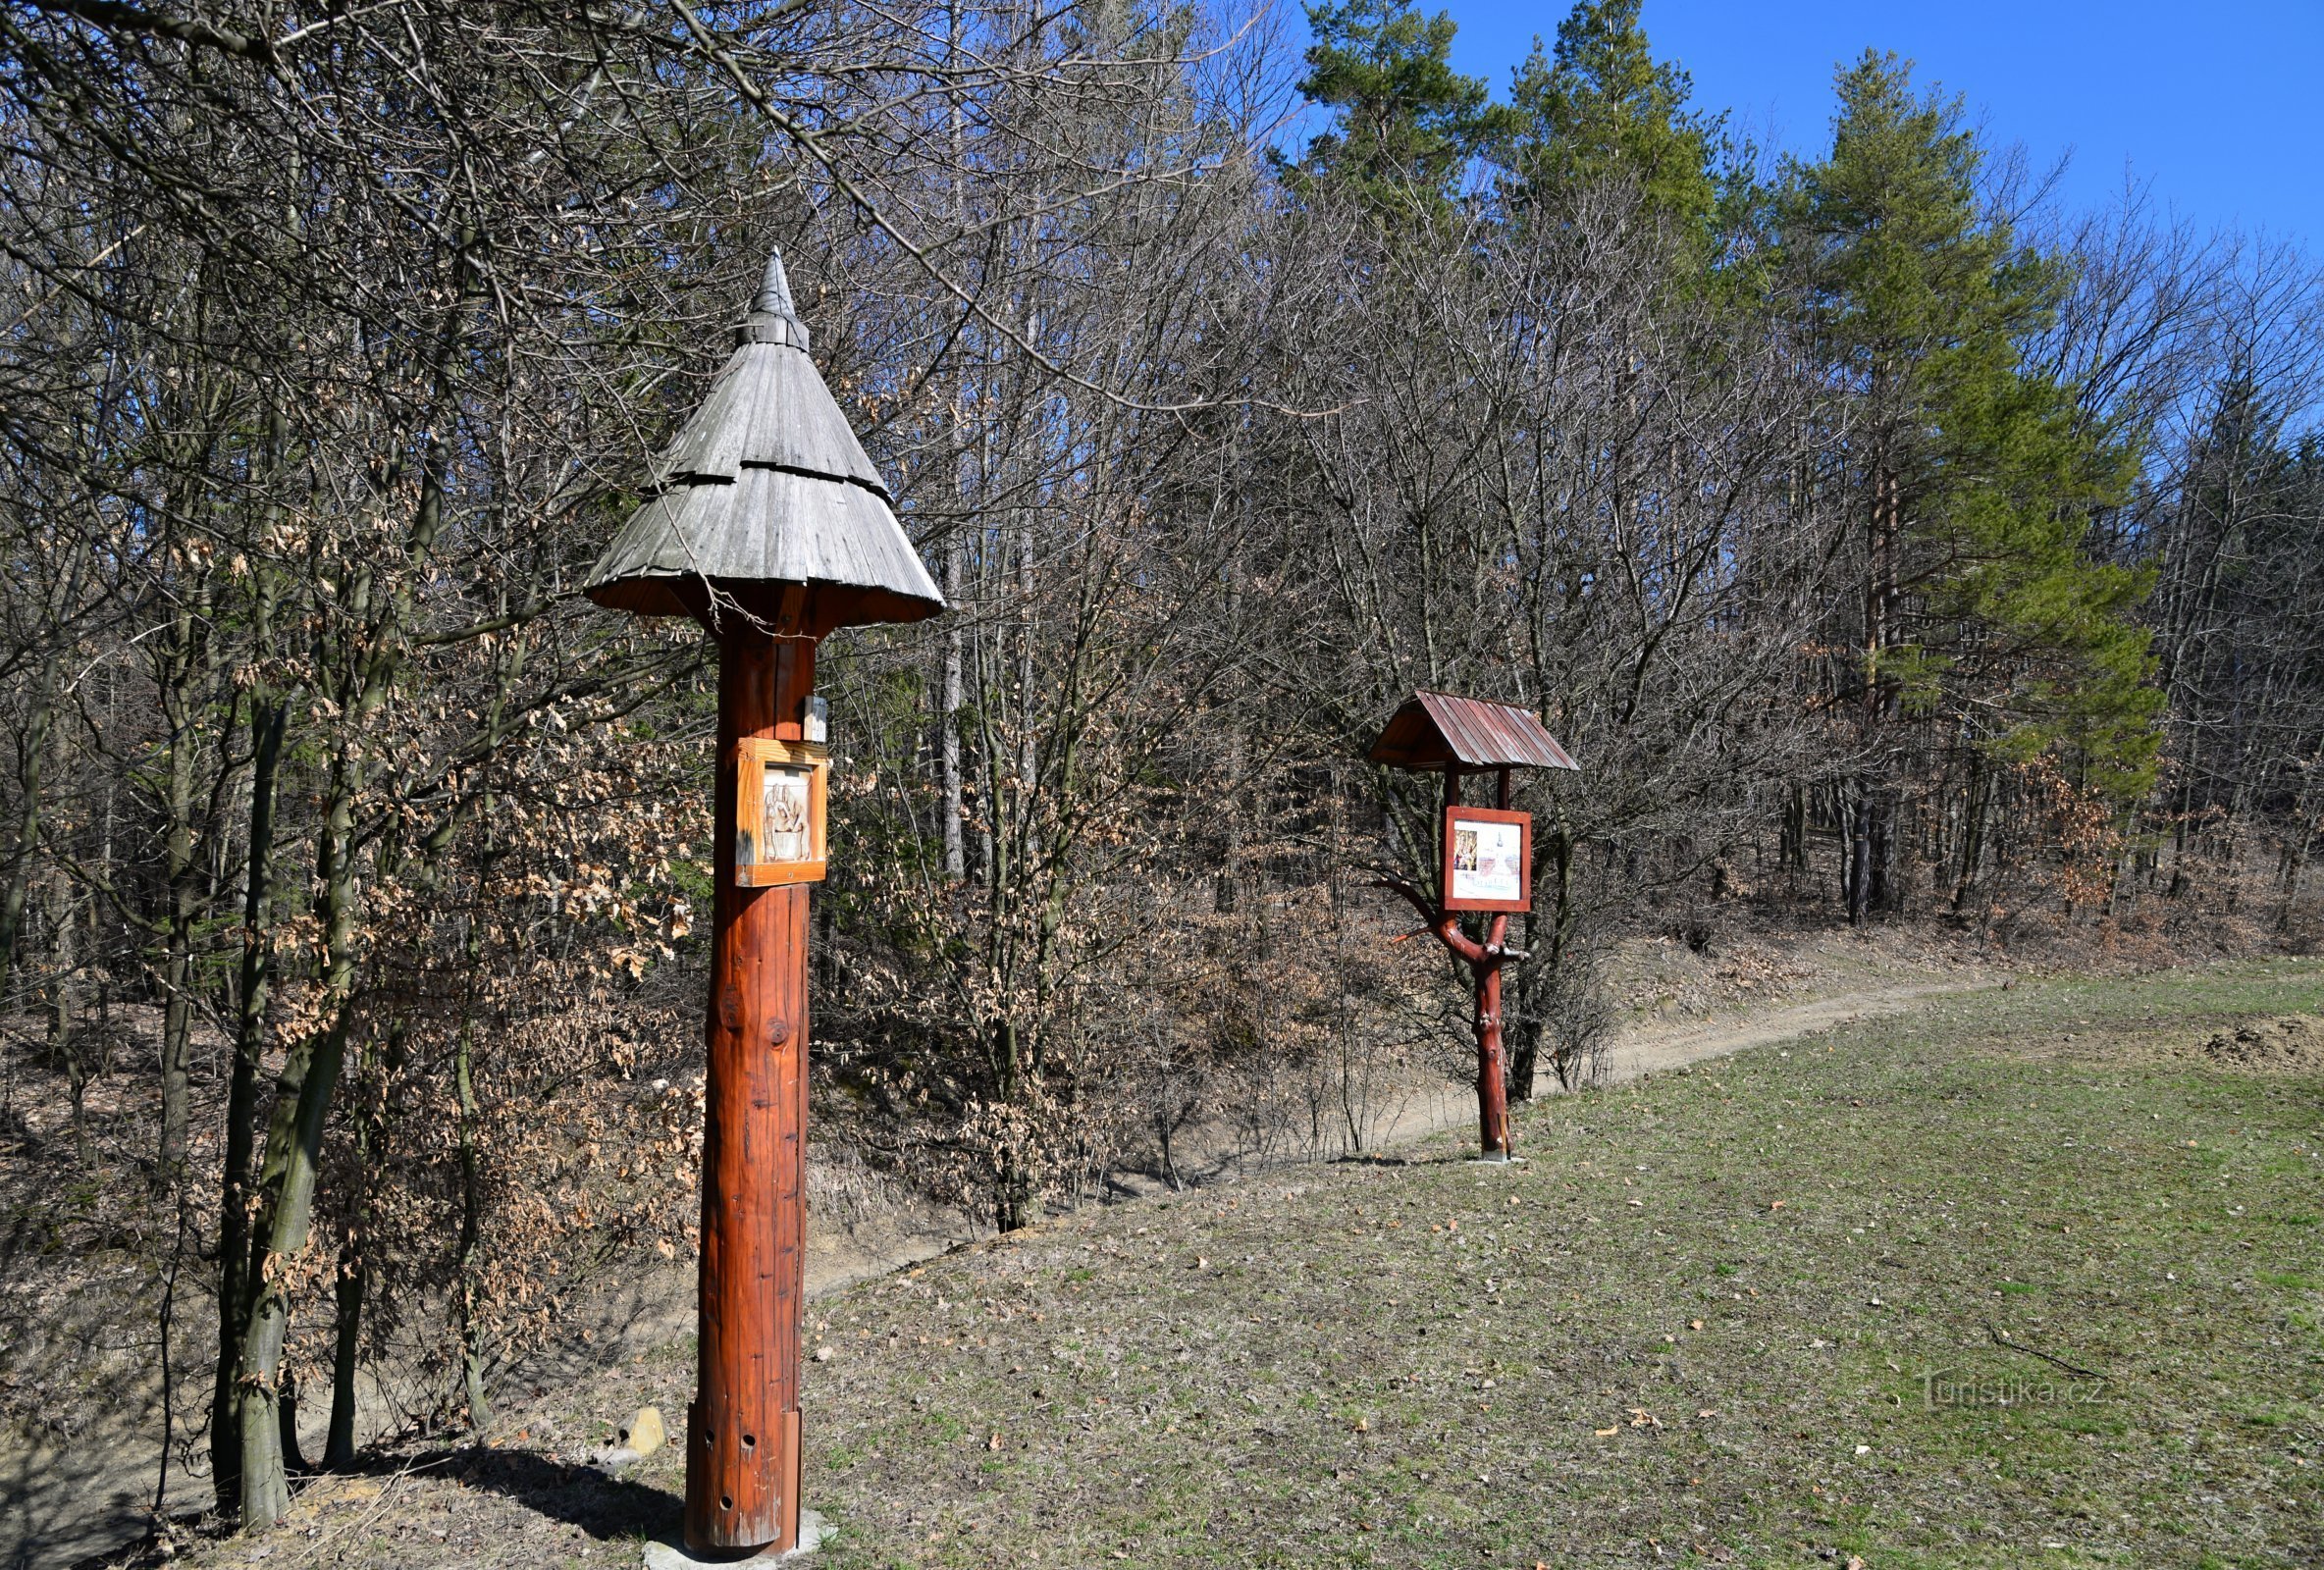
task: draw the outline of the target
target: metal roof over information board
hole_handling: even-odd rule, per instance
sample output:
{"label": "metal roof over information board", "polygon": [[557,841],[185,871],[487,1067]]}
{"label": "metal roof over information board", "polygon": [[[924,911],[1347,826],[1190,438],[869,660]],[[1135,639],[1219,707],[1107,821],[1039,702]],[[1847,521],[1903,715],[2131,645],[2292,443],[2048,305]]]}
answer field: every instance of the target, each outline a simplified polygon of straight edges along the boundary
{"label": "metal roof over information board", "polygon": [[1370,759],[1391,766],[1416,770],[1440,770],[1451,764],[1466,769],[1534,766],[1578,770],[1578,765],[1530,709],[1511,705],[1422,690],[1399,707],[1369,751]]}
{"label": "metal roof over information board", "polygon": [[583,589],[599,604],[648,615],[696,612],[710,587],[728,593],[769,584],[806,585],[846,604],[828,619],[847,622],[919,620],[943,608],[942,598],[891,508],[891,494],[859,443],[808,353],[810,335],[796,314],[778,251],[769,258],[756,302],[736,330],[736,347],[699,409],[648,472],[651,495],[594,566]]}

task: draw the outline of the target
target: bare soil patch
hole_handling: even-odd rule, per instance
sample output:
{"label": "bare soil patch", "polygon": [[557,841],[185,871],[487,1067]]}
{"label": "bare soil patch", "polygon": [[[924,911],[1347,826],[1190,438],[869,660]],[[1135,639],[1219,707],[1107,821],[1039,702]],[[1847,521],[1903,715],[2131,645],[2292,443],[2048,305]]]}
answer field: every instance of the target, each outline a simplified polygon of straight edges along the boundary
{"label": "bare soil patch", "polygon": [[2252,1020],[2208,1036],[2197,1050],[2200,1057],[2215,1066],[2245,1072],[2289,1073],[2304,1073],[2324,1071],[2324,1019],[2298,1015]]}

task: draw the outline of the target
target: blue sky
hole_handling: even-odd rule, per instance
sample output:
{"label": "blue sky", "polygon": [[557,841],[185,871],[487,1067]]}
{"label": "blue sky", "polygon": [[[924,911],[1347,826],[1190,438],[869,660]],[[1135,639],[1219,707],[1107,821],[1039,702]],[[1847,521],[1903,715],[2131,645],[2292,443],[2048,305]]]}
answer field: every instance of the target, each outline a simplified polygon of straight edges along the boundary
{"label": "blue sky", "polygon": [[[1964,0],[1880,6],[1804,0],[1646,0],[1642,21],[1656,53],[1690,70],[1700,105],[1732,111],[1732,124],[1756,139],[1795,151],[1816,152],[1828,142],[1833,66],[1872,45],[1915,60],[1918,77],[1959,93],[1995,143],[2021,143],[2039,167],[2073,152],[2061,194],[2076,206],[2106,201],[2131,178],[2151,183],[2152,198],[2199,227],[2256,230],[2324,253],[2324,0],[2231,0],[2226,5]],[[1425,11],[1449,10],[1459,26],[1453,62],[1505,93],[1510,69],[1524,58],[1536,32],[1553,41],[1564,0],[1418,0]]]}

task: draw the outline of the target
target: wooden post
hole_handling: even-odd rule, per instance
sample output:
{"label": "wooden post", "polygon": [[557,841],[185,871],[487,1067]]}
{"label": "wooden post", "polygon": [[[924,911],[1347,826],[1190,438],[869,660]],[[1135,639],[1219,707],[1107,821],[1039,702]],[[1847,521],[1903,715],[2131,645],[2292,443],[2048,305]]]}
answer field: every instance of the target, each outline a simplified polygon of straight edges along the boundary
{"label": "wooden post", "polygon": [[[801,1517],[799,1445],[810,883],[824,872],[821,827],[828,759],[807,734],[817,639],[839,626],[918,621],[945,608],[916,547],[890,511],[888,492],[819,374],[777,252],[769,257],[717,387],[655,462],[650,495],[600,556],[582,588],[597,604],[638,615],[692,614],[717,643],[719,663],[713,941],[708,1017],[698,1388],[688,1413],[685,1540],[693,1551],[729,1559],[797,1547]],[[797,849],[798,769],[808,768],[808,858],[751,859],[748,883],[737,877],[738,797],[749,743],[751,850]],[[783,471],[778,488],[737,482],[759,467]],[[813,563],[840,568],[842,579],[798,570]]]}
{"label": "wooden post", "polygon": [[[1507,916],[1498,913],[1490,917],[1484,955],[1469,961],[1477,996],[1472,1023],[1478,1046],[1477,1088],[1482,1155],[1488,1157],[1511,1155],[1501,1012],[1501,949],[1506,937]],[[1461,805],[1462,770],[1456,762],[1447,762],[1444,805],[1447,811]],[[1509,806],[1510,769],[1498,770],[1498,804],[1503,810]],[[1450,887],[1440,892],[1440,898],[1449,897]]]}
{"label": "wooden post", "polygon": [[699,1299],[699,1375],[687,1428],[685,1539],[693,1550],[787,1550],[796,1545],[800,1519],[800,1379],[802,1332],[809,886],[802,884],[746,889],[735,882],[737,743],[752,738],[798,741],[814,679],[815,640],[731,626],[719,639],[718,791],[714,817],[715,892],[707,1040],[708,1076]]}
{"label": "wooden post", "polygon": [[[1502,1022],[1502,952],[1507,936],[1508,915],[1496,913],[1491,919],[1479,987],[1480,1038],[1480,1086],[1481,1150],[1487,1155],[1511,1156],[1513,1151],[1507,1108],[1506,1068]],[[1505,766],[1497,770],[1497,808],[1505,811],[1511,807],[1511,769]]]}
{"label": "wooden post", "polygon": [[1473,965],[1477,977],[1478,1088],[1481,1152],[1488,1157],[1513,1155],[1510,1141],[1501,1012],[1501,950],[1506,936],[1508,917],[1505,913],[1491,916],[1484,957]]}

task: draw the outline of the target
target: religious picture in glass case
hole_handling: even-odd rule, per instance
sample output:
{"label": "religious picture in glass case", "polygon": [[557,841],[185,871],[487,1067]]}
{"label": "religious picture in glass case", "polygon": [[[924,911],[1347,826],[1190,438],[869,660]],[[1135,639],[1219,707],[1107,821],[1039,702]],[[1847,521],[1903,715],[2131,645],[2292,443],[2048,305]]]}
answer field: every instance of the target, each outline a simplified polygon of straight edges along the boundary
{"label": "religious picture in glass case", "polygon": [[734,831],[737,884],[747,888],[822,880],[825,867],[825,823],[828,755],[820,745],[751,737],[738,743]]}
{"label": "religious picture in glass case", "polygon": [[1453,897],[1460,900],[1513,901],[1521,896],[1521,833],[1517,824],[1495,822],[1461,822],[1454,827]]}
{"label": "religious picture in glass case", "polygon": [[1530,814],[1506,810],[1452,806],[1447,811],[1443,849],[1445,909],[1455,911],[1519,911],[1527,908],[1529,896]]}
{"label": "religious picture in glass case", "polygon": [[812,856],[811,769],[770,764],[764,769],[759,858],[769,863],[804,862]]}

